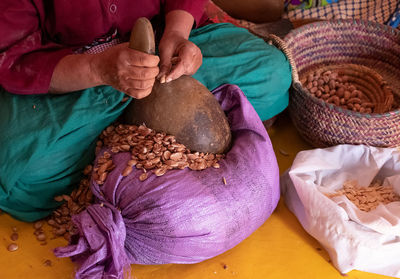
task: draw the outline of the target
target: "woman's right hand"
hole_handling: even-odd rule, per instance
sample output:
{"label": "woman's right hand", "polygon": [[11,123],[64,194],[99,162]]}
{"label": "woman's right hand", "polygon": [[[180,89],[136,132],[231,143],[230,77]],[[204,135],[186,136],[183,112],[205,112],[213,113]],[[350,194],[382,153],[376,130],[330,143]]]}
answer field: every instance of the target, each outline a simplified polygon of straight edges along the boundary
{"label": "woman's right hand", "polygon": [[131,49],[128,47],[128,43],[124,43],[113,47],[111,47],[100,54],[94,55],[90,65],[91,70],[101,84],[109,85],[118,90],[134,98],[139,99],[143,98],[150,94],[156,77],[159,73],[159,69],[158,65],[160,60],[158,56],[148,54]]}

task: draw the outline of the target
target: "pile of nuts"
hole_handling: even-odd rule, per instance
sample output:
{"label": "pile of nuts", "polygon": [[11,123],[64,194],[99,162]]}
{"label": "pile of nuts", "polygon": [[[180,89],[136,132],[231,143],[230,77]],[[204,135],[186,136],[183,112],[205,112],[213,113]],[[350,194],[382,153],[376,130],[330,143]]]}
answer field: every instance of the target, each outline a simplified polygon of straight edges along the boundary
{"label": "pile of nuts", "polygon": [[[381,113],[384,111],[376,111],[376,104],[371,101],[371,96],[367,96],[373,94],[364,90],[364,92],[355,84],[351,82],[349,77],[345,75],[340,75],[338,71],[332,70],[323,71],[319,70],[308,74],[306,79],[302,80],[302,84],[308,89],[312,96],[314,96],[328,103],[330,103],[345,109],[363,113],[372,113],[374,112]],[[391,105],[390,103],[386,110],[391,110]]]}
{"label": "pile of nuts", "polygon": [[[202,170],[209,167],[220,168],[218,161],[224,156],[220,154],[206,154],[198,152],[191,152],[184,145],[177,143],[175,137],[164,133],[158,133],[151,129],[143,125],[139,126],[118,124],[107,127],[102,133],[96,147],[96,156],[102,147],[108,147],[113,154],[121,152],[131,152],[131,160],[128,161],[127,165],[122,174],[124,176],[128,176],[132,171],[134,166],[143,171],[139,178],[140,182],[148,178],[149,173],[153,173],[157,176],[163,176],[168,170],[175,169],[183,169],[187,167],[193,170]],[[80,213],[93,203],[93,194],[89,186],[91,177],[100,185],[103,185],[109,172],[115,168],[111,153],[105,151],[97,161],[97,166],[87,165],[83,172],[85,176],[80,182],[79,187],[72,192],[71,195],[63,195],[53,198],[59,202],[65,201],[50,217],[47,222],[53,229],[53,233],[55,237],[62,236],[69,241],[73,235],[78,233],[77,229],[71,220],[71,216]],[[223,182],[226,184],[225,177]]]}
{"label": "pile of nuts", "polygon": [[53,233],[55,237],[62,236],[69,241],[72,235],[74,235],[78,233],[77,229],[71,220],[71,216],[77,214],[81,212],[93,203],[93,194],[89,186],[90,178],[92,169],[92,165],[88,165],[83,172],[85,176],[80,182],[79,187],[72,191],[71,195],[66,195],[56,196],[54,199],[59,202],[65,201],[59,208],[54,211],[47,221],[48,224],[53,227]]}
{"label": "pile of nuts", "polygon": [[[42,221],[38,221],[33,224],[34,231],[34,235],[36,235],[36,239],[42,244],[40,245],[45,245],[47,244],[46,240],[46,236],[42,228],[43,224],[43,222]],[[16,226],[12,227],[12,232],[10,236],[11,243],[7,246],[7,250],[10,252],[14,252],[14,251],[18,250],[19,246],[16,242],[19,238],[18,230]]]}
{"label": "pile of nuts", "polygon": [[7,246],[7,250],[10,252],[14,252],[14,251],[18,250],[19,247],[17,243],[15,243],[18,239],[19,238],[18,231],[17,227],[12,227],[12,234],[10,236],[11,241],[14,241]]}
{"label": "pile of nuts", "polygon": [[41,245],[45,245],[47,244],[46,240],[46,236],[43,230],[42,225],[43,227],[43,223],[42,221],[38,221],[34,223],[33,226],[35,230],[34,233],[36,237],[36,238],[40,243],[41,241]]}
{"label": "pile of nuts", "polygon": [[397,201],[400,201],[400,196],[395,193],[392,186],[382,186],[382,184],[378,182],[373,182],[369,187],[363,187],[359,186],[357,181],[352,180],[344,182],[342,189],[332,194],[325,194],[330,198],[338,196],[344,195],[354,204],[362,211],[368,212],[376,208],[380,204],[386,204]]}
{"label": "pile of nuts", "polygon": [[[176,142],[175,137],[165,133],[157,132],[143,125],[138,126],[134,125],[126,125],[121,124],[117,125],[112,125],[108,127],[103,131],[97,144],[96,153],[98,153],[103,146],[110,148],[112,153],[125,152],[131,152],[131,157],[122,173],[123,176],[128,176],[132,171],[134,166],[143,171],[139,178],[140,182],[146,180],[150,173],[160,176],[164,175],[168,170],[175,169],[183,169],[187,167],[193,170],[202,170],[210,167],[219,168],[218,161],[224,156],[221,154],[206,154],[199,152],[192,152],[182,144]],[[98,165],[93,170],[93,179],[101,186],[106,179],[109,172],[115,167],[112,161],[110,152],[105,152],[97,161]]]}

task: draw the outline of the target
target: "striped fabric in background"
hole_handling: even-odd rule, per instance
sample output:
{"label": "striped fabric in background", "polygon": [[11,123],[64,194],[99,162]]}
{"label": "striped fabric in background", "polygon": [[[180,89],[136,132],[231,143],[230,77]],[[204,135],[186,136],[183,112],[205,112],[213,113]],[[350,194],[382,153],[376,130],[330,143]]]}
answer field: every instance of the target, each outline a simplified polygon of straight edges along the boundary
{"label": "striped fabric in background", "polygon": [[[314,6],[308,8],[288,10],[285,14],[284,17],[292,21],[308,19],[321,19],[325,20],[330,19],[348,19],[352,18],[357,19],[361,19],[373,21],[384,24],[388,24],[394,28],[399,27],[400,19],[400,0],[339,0],[333,4],[334,1],[330,0],[333,3],[324,5]],[[296,2],[304,2],[299,0]]]}

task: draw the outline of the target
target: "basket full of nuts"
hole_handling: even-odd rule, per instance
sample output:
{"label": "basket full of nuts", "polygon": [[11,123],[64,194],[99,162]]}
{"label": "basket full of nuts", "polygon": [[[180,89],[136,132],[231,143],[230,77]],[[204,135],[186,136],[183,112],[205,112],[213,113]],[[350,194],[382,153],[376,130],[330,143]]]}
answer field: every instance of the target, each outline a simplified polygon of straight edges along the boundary
{"label": "basket full of nuts", "polygon": [[290,96],[289,110],[293,123],[303,138],[316,147],[324,147],[339,144],[363,144],[382,147],[392,147],[400,145],[400,112],[399,108],[400,92],[400,32],[387,26],[362,20],[334,20],[309,24],[294,30],[285,37],[287,52],[293,71],[293,84]]}

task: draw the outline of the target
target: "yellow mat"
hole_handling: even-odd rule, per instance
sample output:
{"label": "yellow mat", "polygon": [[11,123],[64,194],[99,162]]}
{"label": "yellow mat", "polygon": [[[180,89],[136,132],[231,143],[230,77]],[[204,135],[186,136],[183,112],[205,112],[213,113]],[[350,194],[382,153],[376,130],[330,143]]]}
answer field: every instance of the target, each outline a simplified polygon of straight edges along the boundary
{"label": "yellow mat", "polygon": [[[248,238],[236,247],[217,257],[198,264],[188,265],[158,265],[148,266],[132,265],[133,276],[138,279],[148,279],[152,278],[161,279],[206,279],[211,278],[226,279],[230,278],[245,279],[315,279],[347,278],[352,279],[376,279],[393,278],[374,274],[357,271],[353,271],[347,274],[340,274],[331,264],[327,253],[322,248],[317,241],[307,234],[294,216],[281,201],[272,216],[256,231]],[[64,239],[48,239],[47,244],[42,246],[33,235],[34,230],[32,224],[18,221],[3,213],[0,217],[0,233],[1,237],[0,254],[0,279],[17,278],[58,278],[74,278],[74,265],[68,258],[58,259],[52,253],[53,248],[67,244]],[[269,131],[274,147],[280,168],[281,173],[289,168],[296,154],[301,150],[312,148],[302,140],[296,132],[287,115],[283,114]],[[13,226],[17,227],[19,235],[18,243],[19,249],[14,252],[8,252],[7,247],[11,242],[10,237]],[[50,227],[46,224],[45,229],[46,235],[51,238]]]}

